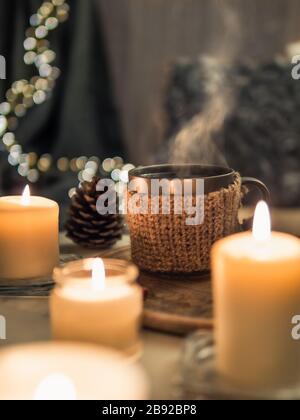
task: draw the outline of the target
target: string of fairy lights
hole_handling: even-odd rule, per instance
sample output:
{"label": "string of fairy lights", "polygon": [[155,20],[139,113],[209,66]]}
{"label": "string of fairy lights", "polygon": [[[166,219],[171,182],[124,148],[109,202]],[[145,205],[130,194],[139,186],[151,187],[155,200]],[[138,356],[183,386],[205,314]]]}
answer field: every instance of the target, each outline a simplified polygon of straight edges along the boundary
{"label": "string of fairy lights", "polygon": [[89,157],[83,156],[71,158],[61,157],[55,161],[49,152],[40,156],[33,152],[24,152],[22,146],[17,140],[15,133],[18,127],[19,119],[24,117],[30,108],[42,104],[50,98],[61,70],[53,64],[56,58],[56,54],[50,47],[48,35],[69,17],[70,7],[65,0],[50,0],[42,3],[37,12],[30,17],[30,26],[26,31],[26,37],[24,43],[24,64],[36,67],[37,74],[29,80],[22,79],[14,82],[6,94],[6,98],[0,105],[0,137],[8,154],[8,161],[11,166],[15,167],[19,174],[31,183],[35,183],[39,180],[41,173],[46,173],[54,168],[63,173],[70,171],[77,173],[79,182],[89,181],[101,170],[110,175],[115,182],[128,182],[128,172],[135,166],[130,164],[124,164],[123,159],[119,157],[105,159],[102,163],[97,156]]}

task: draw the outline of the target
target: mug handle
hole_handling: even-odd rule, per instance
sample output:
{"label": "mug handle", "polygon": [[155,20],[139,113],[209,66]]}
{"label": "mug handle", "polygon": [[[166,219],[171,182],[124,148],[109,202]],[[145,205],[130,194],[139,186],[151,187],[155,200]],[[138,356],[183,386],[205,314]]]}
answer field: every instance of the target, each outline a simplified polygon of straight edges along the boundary
{"label": "mug handle", "polygon": [[[270,197],[271,198],[269,190],[265,184],[261,181],[255,178],[249,177],[243,177],[242,180],[242,186],[248,186],[256,188],[260,192],[262,200],[266,201],[269,205],[270,201]],[[248,230],[252,228],[253,222],[253,217],[249,219],[245,219],[242,224],[242,230]]]}

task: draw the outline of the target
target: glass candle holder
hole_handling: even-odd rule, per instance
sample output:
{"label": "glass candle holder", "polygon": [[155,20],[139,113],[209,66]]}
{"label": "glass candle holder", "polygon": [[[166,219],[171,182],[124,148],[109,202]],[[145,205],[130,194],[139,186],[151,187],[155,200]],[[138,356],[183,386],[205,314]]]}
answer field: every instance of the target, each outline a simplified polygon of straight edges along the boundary
{"label": "glass candle holder", "polygon": [[135,353],[139,347],[139,330],[143,307],[143,297],[142,288],[138,286],[136,282],[139,272],[135,265],[125,261],[109,259],[86,259],[66,264],[64,267],[54,269],[54,278],[56,285],[50,299],[50,309],[53,338],[57,340],[87,342],[108,346],[131,354]]}

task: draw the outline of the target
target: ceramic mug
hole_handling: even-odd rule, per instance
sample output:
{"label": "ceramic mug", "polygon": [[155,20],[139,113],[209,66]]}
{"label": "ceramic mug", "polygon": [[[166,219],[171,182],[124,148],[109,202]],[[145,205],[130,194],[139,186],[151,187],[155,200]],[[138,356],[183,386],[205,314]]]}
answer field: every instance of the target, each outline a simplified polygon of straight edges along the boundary
{"label": "ceramic mug", "polygon": [[[242,204],[242,200],[250,188],[254,187],[260,191],[262,199],[269,201],[269,192],[266,186],[256,178],[242,178],[238,172],[230,168],[207,165],[155,165],[132,170],[129,174],[129,180],[137,187],[136,191],[129,192],[129,198],[140,191],[138,186],[143,184],[148,187],[147,191],[151,191],[153,180],[183,180],[192,183],[191,192],[196,196],[197,186],[196,181],[201,179],[204,190],[204,219],[202,224],[192,226],[186,225],[184,217],[171,211],[170,214],[151,214],[151,197],[149,204],[149,211],[137,214],[128,208],[128,222],[131,238],[133,261],[142,269],[153,272],[184,273],[191,273],[210,270],[210,251],[212,246],[217,240],[240,231],[242,227],[238,220],[238,214]],[[174,208],[171,197],[171,210]]]}

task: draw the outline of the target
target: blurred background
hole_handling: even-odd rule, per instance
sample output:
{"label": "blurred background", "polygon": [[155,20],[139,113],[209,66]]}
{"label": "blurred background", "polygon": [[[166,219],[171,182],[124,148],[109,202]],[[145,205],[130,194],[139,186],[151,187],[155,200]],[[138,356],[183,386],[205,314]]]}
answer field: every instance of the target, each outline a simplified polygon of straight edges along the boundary
{"label": "blurred background", "polygon": [[1,142],[0,194],[16,193],[30,180],[34,191],[65,203],[79,181],[90,179],[93,174],[107,170],[117,180],[125,164],[125,171],[135,165],[169,162],[223,163],[241,171],[243,175],[258,177],[267,183],[272,192],[273,204],[280,207],[298,207],[300,203],[300,82],[291,77],[291,60],[287,53],[287,46],[300,40],[300,1],[293,0],[76,0],[44,2],[37,0],[0,0],[0,53],[7,59],[7,80],[0,80],[0,126]]}

